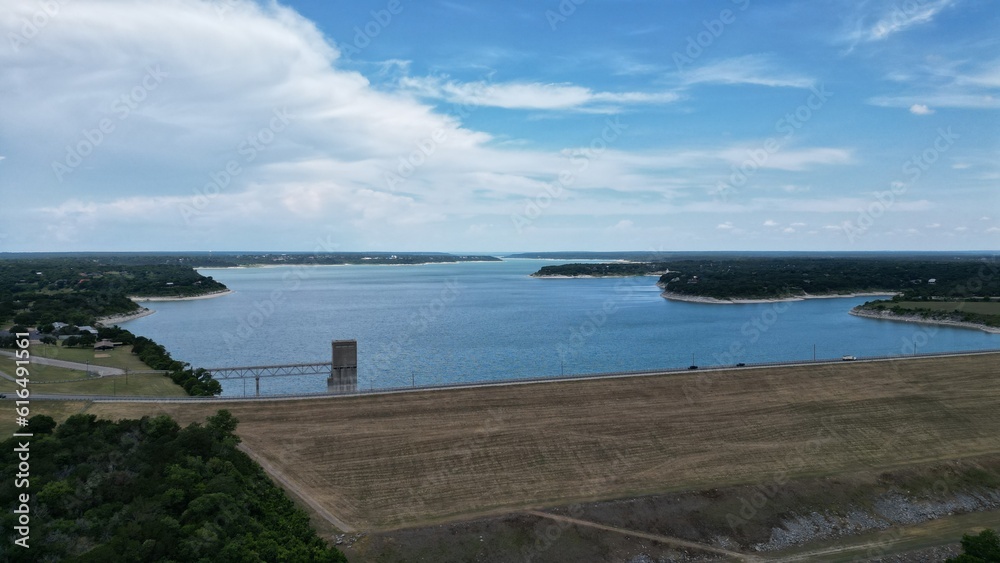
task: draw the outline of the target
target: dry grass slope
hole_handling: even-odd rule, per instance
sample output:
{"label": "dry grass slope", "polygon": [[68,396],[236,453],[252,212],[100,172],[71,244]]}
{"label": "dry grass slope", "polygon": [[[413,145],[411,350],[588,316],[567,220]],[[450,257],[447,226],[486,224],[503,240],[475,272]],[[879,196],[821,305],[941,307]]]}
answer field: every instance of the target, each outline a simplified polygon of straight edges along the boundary
{"label": "dry grass slope", "polygon": [[[247,446],[280,469],[304,494],[359,529],[390,529],[526,508],[727,484],[780,482],[787,475],[820,475],[1000,452],[1000,354],[814,366],[694,372],[687,374],[316,400],[225,404],[241,421],[239,432]],[[166,412],[185,423],[202,419],[219,405],[94,404],[89,412],[113,418]]]}

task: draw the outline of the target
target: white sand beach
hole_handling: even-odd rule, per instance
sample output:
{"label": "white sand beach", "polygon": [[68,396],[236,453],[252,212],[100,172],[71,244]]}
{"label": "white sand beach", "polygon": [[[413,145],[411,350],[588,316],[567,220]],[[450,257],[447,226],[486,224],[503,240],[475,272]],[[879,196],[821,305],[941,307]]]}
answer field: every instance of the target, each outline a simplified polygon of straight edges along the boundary
{"label": "white sand beach", "polygon": [[226,289],[226,290],[200,295],[196,296],[182,297],[155,297],[131,296],[128,298],[137,303],[144,302],[169,301],[186,301],[206,299],[221,297],[232,293],[232,290]]}

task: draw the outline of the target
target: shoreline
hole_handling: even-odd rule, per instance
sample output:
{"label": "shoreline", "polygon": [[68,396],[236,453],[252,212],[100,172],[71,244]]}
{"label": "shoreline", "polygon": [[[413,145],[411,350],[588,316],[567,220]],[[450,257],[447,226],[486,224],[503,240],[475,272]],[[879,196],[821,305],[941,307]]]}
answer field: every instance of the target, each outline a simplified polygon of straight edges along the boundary
{"label": "shoreline", "polygon": [[106,327],[133,320],[154,314],[156,311],[142,306],[139,311],[132,313],[120,315],[114,315],[98,318],[95,322],[96,325]]}
{"label": "shoreline", "polygon": [[154,296],[150,297],[134,296],[128,296],[132,301],[137,303],[146,302],[185,301],[188,301],[215,298],[224,296],[233,293],[231,289],[224,290],[200,295],[183,297],[158,297]]}
{"label": "shoreline", "polygon": [[481,263],[493,263],[504,262],[503,258],[496,260],[464,260],[410,263],[353,263],[331,264],[292,263],[286,264],[251,264],[235,266],[193,266],[192,269],[197,270],[230,270],[253,269],[295,267],[334,267],[357,266],[418,266],[442,264]]}
{"label": "shoreline", "polygon": [[803,301],[811,299],[826,299],[841,298],[887,296],[891,296],[897,294],[894,292],[866,292],[843,294],[804,295],[800,296],[781,298],[751,299],[726,299],[726,300],[700,296],[694,296],[667,291],[663,291],[659,296],[669,300],[695,303],[728,305],[772,303],[798,301]]}
{"label": "shoreline", "polygon": [[527,276],[537,279],[590,279],[613,278],[630,278],[653,277],[657,277],[663,275],[663,273],[651,273],[647,274],[620,274],[598,275],[565,275],[561,274],[541,275],[530,274]]}
{"label": "shoreline", "polygon": [[898,315],[889,311],[875,311],[863,310],[856,307],[850,310],[849,314],[860,317],[881,320],[947,326],[962,328],[974,329],[993,334],[1000,334],[1000,328],[972,322],[927,318],[916,314],[908,315]]}

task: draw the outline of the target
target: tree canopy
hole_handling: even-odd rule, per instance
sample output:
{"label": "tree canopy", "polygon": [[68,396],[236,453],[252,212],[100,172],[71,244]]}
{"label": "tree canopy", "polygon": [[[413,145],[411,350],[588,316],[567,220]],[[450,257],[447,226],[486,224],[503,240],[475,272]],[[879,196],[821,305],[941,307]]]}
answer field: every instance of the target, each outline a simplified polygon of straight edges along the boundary
{"label": "tree canopy", "polygon": [[[261,468],[237,447],[240,439],[233,433],[239,422],[224,409],[202,424],[194,423],[183,429],[169,416],[112,422],[84,414],[74,415],[58,426],[48,417],[33,416],[28,426],[36,433],[31,445],[31,532],[28,550],[12,544],[16,492],[13,478],[0,483],[5,509],[2,519],[7,534],[0,548],[0,559],[13,562],[44,561],[116,562],[179,561],[230,562],[291,561],[346,562],[342,553],[324,543],[310,526],[308,516],[271,482]],[[10,476],[17,472],[17,456],[4,456],[3,473]],[[18,446],[14,438],[2,444],[9,451]]]}

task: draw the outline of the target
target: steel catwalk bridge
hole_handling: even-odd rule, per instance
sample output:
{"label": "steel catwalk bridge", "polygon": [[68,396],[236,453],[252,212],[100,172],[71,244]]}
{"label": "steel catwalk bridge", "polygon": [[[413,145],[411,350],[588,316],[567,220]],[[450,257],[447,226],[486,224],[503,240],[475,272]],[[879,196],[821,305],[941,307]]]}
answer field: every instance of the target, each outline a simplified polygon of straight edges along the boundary
{"label": "steel catwalk bridge", "polygon": [[317,375],[331,376],[333,369],[332,361],[321,363],[312,363],[258,366],[218,368],[206,368],[213,378],[218,380],[233,379],[254,379],[256,386],[256,396],[260,396],[260,378],[265,377],[271,377]]}

